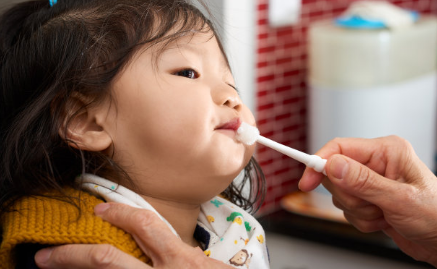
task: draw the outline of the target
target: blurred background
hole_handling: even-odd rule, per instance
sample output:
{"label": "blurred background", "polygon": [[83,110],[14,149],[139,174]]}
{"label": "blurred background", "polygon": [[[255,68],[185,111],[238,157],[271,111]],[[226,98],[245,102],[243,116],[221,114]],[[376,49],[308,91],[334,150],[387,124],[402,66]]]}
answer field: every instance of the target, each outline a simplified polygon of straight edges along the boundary
{"label": "blurred background", "polygon": [[[319,141],[310,141],[311,135],[318,135],[309,131],[312,121],[319,120],[316,116],[310,120],[311,105],[322,105],[309,99],[312,88],[347,90],[356,93],[366,90],[380,90],[381,86],[391,87],[422,77],[435,75],[437,63],[435,21],[425,23],[421,22],[405,30],[391,31],[387,29],[361,30],[349,29],[337,31],[340,27],[335,27],[334,20],[342,15],[352,3],[357,2],[353,0],[237,0],[207,0],[209,7],[214,11],[239,89],[244,100],[256,115],[261,134],[285,145],[313,154],[323,143]],[[263,146],[258,146],[257,157],[268,180],[268,196],[259,214],[264,214],[276,211],[281,207],[281,201],[284,196],[297,190],[297,182],[303,172],[304,166],[293,160]],[[423,20],[437,16],[437,0],[394,0],[387,1],[401,8],[418,12]],[[435,130],[425,129],[427,125],[435,126],[434,122],[428,121],[411,135],[394,127],[392,134],[403,136],[408,135],[417,140],[432,136],[432,143],[426,147],[435,147]],[[398,98],[399,92],[391,94],[392,99],[386,102],[386,111],[379,111],[379,118],[390,113],[399,113],[400,109],[389,105],[403,100]],[[418,156],[434,170],[435,150],[431,150]],[[435,114],[434,100],[428,110],[416,115]],[[398,124],[393,118],[384,118],[384,125],[392,126]],[[336,133],[326,128],[317,128],[316,132],[322,133],[330,132],[333,139]],[[416,102],[410,99],[403,109],[408,110]],[[401,123],[407,130],[413,121]],[[341,111],[314,111],[319,114],[323,112],[338,113]],[[372,106],[375,106],[380,96],[376,95]],[[342,128],[341,118],[336,128]],[[344,112],[350,114],[355,112],[351,109]],[[360,136],[373,136],[371,132]],[[416,90],[415,95],[421,95],[420,91]],[[416,43],[427,43],[422,46]],[[330,103],[334,106],[340,103]],[[422,120],[416,117],[415,121]]]}
{"label": "blurred background", "polygon": [[[392,29],[384,27],[356,28],[338,23],[350,6],[359,1],[347,0],[221,0],[208,0],[208,6],[212,9],[219,27],[242,98],[255,114],[261,134],[287,146],[312,154],[334,137],[376,137],[390,135],[398,135],[410,141],[421,159],[434,171],[436,166],[437,37],[437,0],[393,0],[387,2],[414,15],[416,19],[413,25]],[[267,238],[273,268],[427,268],[426,264],[414,261],[405,255],[382,233],[363,234],[346,223],[341,212],[333,207],[330,195],[322,187],[309,194],[300,193],[296,187],[305,167],[301,164],[260,144],[255,155],[267,177],[267,198],[257,215],[268,233]]]}
{"label": "blurred background", "polygon": [[[412,26],[399,29],[376,28],[372,29],[359,29],[339,26],[335,22],[356,0],[205,0],[213,14],[224,43],[239,90],[244,101],[256,115],[258,128],[263,135],[285,145],[312,154],[330,139],[339,136],[374,137],[392,134],[400,135],[410,141],[423,161],[435,172],[436,139],[437,9],[437,0],[392,0],[388,2],[419,16]],[[310,195],[300,193],[296,187],[304,169],[303,165],[281,154],[259,145],[255,155],[267,178],[267,197],[257,215],[267,232],[266,241],[270,250],[272,269],[377,268],[426,268],[430,266],[413,260],[400,252],[389,239],[380,233],[362,234],[346,223],[341,213],[333,208],[329,195],[321,187]],[[19,0],[0,0],[0,6],[2,10]]]}

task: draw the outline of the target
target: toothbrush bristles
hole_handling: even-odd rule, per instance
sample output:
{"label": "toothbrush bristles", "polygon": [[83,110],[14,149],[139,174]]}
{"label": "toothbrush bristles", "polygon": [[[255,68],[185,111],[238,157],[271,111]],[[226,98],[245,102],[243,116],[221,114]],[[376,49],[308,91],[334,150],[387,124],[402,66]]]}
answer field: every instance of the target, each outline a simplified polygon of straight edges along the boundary
{"label": "toothbrush bristles", "polygon": [[255,127],[248,124],[244,122],[242,122],[242,123],[238,129],[236,139],[243,143],[247,145],[251,145],[255,143],[260,134],[259,130]]}

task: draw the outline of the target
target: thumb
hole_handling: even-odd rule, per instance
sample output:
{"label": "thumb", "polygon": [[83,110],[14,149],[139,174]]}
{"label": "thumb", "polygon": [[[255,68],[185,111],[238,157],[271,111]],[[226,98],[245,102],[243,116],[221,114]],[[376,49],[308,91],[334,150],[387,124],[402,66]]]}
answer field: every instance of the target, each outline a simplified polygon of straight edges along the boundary
{"label": "thumb", "polygon": [[386,178],[377,173],[366,166],[354,160],[343,155],[336,154],[330,157],[326,166],[327,170],[327,175],[332,183],[343,191],[374,204],[380,206],[387,202],[387,196],[390,195],[393,197],[397,194],[396,190],[399,183],[397,181]]}

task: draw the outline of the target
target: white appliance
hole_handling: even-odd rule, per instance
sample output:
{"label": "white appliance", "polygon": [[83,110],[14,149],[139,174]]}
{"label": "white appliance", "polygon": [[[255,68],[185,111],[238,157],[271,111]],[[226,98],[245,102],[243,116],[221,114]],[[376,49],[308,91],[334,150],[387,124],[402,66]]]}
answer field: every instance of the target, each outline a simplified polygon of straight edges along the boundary
{"label": "white appliance", "polygon": [[437,17],[422,16],[413,26],[395,30],[383,29],[352,29],[336,26],[333,21],[323,21],[312,24],[309,31],[309,149],[312,154],[334,137],[356,137],[371,138],[390,135],[397,135],[406,139],[412,144],[419,157],[431,170],[435,169],[436,125],[437,78]]}

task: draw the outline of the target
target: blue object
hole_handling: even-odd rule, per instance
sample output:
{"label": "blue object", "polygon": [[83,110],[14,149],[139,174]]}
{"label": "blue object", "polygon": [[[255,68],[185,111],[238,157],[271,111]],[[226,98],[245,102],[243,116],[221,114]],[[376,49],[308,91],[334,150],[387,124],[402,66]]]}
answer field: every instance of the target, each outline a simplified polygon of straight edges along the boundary
{"label": "blue object", "polygon": [[57,0],[49,0],[50,6],[53,7],[57,2]]}
{"label": "blue object", "polygon": [[[381,20],[373,20],[365,19],[359,16],[351,16],[349,17],[342,17],[335,19],[335,24],[342,27],[349,28],[373,29],[378,29],[385,28],[387,27],[385,23]],[[419,18],[420,16],[418,12],[414,11],[410,11],[411,16],[413,17],[413,21],[416,22]]]}

